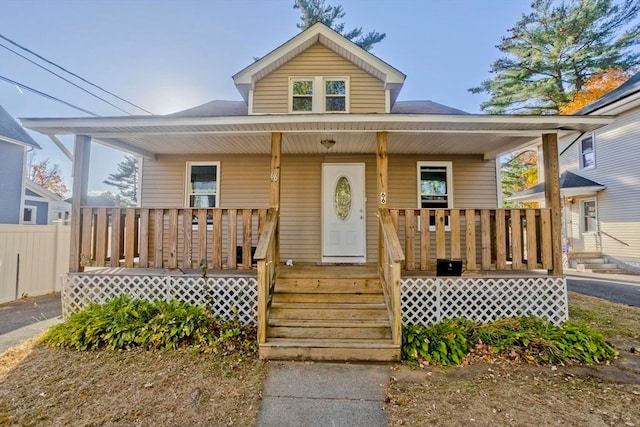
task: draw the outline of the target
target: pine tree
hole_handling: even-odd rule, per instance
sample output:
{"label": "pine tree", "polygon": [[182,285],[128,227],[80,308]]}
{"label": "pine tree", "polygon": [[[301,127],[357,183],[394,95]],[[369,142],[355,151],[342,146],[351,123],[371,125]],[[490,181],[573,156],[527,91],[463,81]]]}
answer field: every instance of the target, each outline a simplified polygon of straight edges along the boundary
{"label": "pine tree", "polygon": [[107,179],[103,181],[105,184],[116,187],[121,197],[121,204],[128,206],[135,206],[137,202],[138,172],[138,162],[135,156],[126,155],[122,161],[117,164],[118,172],[116,173],[109,174]]}
{"label": "pine tree", "polygon": [[381,41],[386,37],[386,33],[380,33],[373,31],[363,35],[363,31],[361,27],[345,32],[345,24],[341,22],[335,22],[346,16],[341,6],[335,6],[325,5],[325,0],[295,0],[293,7],[300,10],[302,14],[301,19],[302,23],[298,23],[297,27],[303,31],[310,27],[316,23],[321,22],[362,48],[368,51],[372,49],[373,45]]}
{"label": "pine tree", "polygon": [[622,0],[616,4],[613,0],[534,0],[531,13],[522,16],[497,47],[505,55],[493,63],[490,71],[496,75],[493,79],[482,82],[480,86],[469,89],[472,93],[487,93],[492,98],[481,104],[481,110],[495,114],[511,113],[534,114],[557,114],[562,106],[570,101],[576,91],[582,90],[589,77],[603,70],[614,68],[630,69],[640,62],[640,54],[632,48],[640,43],[640,24],[634,22],[640,11],[640,0]]}

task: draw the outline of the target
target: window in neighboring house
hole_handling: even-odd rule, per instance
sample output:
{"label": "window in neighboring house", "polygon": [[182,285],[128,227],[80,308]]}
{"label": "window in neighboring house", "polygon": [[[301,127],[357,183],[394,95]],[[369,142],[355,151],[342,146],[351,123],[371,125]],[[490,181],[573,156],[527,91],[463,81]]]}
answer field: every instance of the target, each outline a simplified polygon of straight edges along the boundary
{"label": "window in neighboring house", "polygon": [[219,162],[187,162],[187,186],[186,205],[189,207],[203,207],[214,208],[220,205],[219,183],[220,166]]}
{"label": "window in neighboring house", "polygon": [[23,223],[26,224],[36,224],[36,220],[37,208],[36,206],[25,206],[23,212]]}
{"label": "window in neighboring house", "polygon": [[312,77],[294,77],[290,78],[291,103],[290,108],[290,112],[312,112],[316,113],[331,112],[348,112],[348,94],[349,90],[348,86],[349,82],[348,78],[340,77],[332,77],[314,76]]}
{"label": "window in neighboring house", "polygon": [[[418,162],[418,203],[420,208],[435,209],[448,208],[452,208],[452,166],[451,162]],[[435,228],[435,217],[430,217],[430,227]],[[449,226],[449,216],[445,217],[445,225]]]}
{"label": "window in neighboring house", "polygon": [[597,231],[596,199],[588,199],[581,202],[582,208],[582,218],[583,222],[582,227],[582,233],[593,233]]}
{"label": "window in neighboring house", "polygon": [[580,165],[581,169],[593,167],[595,166],[594,135],[589,136],[589,137],[582,139],[579,146],[580,154]]}

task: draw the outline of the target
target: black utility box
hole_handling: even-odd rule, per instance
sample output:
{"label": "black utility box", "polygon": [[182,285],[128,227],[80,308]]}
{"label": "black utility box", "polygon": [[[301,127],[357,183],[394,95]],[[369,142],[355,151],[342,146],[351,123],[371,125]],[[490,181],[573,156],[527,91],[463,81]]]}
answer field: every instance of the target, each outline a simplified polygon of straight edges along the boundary
{"label": "black utility box", "polygon": [[462,259],[437,259],[437,271],[436,269],[437,276],[461,276],[462,272]]}

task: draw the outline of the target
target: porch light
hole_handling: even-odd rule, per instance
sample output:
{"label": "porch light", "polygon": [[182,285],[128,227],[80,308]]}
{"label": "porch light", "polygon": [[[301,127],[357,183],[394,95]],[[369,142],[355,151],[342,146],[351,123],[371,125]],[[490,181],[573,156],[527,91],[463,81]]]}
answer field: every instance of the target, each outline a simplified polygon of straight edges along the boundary
{"label": "porch light", "polygon": [[324,139],[320,141],[321,145],[328,149],[332,148],[336,143],[336,141],[332,139]]}

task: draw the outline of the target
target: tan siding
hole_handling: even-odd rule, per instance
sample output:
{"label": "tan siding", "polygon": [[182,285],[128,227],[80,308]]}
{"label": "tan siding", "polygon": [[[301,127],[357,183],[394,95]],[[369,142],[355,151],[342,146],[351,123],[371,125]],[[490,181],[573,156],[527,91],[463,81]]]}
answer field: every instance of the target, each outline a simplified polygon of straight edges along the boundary
{"label": "tan siding", "polygon": [[350,113],[385,113],[385,94],[383,82],[374,77],[321,44],[317,43],[304,52],[256,83],[253,96],[253,113],[289,113],[288,87],[290,76],[350,76]]}
{"label": "tan siding", "polygon": [[268,206],[269,192],[270,156],[254,156],[160,156],[158,160],[154,161],[145,160],[143,166],[141,207],[185,207],[185,193],[186,165],[187,161],[210,161],[220,162],[220,208],[263,208]]}
{"label": "tan siding", "polygon": [[[284,156],[282,160],[281,203],[281,259],[315,263],[321,261],[321,191],[322,163],[365,163],[366,178],[367,262],[375,262],[377,258],[377,215],[376,163],[375,154],[365,155],[318,156]],[[267,207],[269,190],[269,156],[204,156],[193,158],[169,156],[164,156],[154,162],[144,162],[142,206],[169,206],[178,207],[184,205],[185,161],[221,161],[221,208]],[[485,162],[479,157],[457,157],[453,159],[454,197],[455,207],[496,207],[495,162]],[[417,161],[452,160],[443,158],[407,156],[389,156],[389,191],[388,206],[398,208],[417,207]]]}

